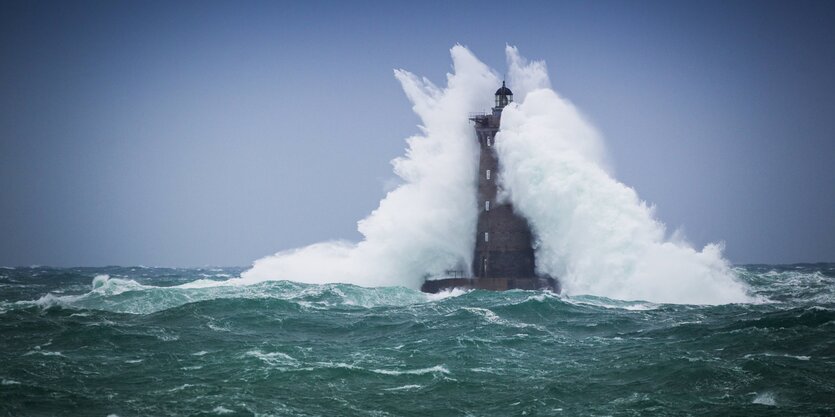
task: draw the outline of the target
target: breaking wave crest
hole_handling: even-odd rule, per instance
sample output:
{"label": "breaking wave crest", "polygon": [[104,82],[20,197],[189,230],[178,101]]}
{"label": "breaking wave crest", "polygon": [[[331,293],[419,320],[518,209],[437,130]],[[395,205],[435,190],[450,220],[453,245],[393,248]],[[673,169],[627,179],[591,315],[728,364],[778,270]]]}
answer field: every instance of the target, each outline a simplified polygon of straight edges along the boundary
{"label": "breaking wave crest", "polygon": [[19,307],[37,306],[43,308],[57,307],[99,310],[121,313],[140,314],[149,314],[197,302],[227,299],[256,300],[283,300],[308,310],[326,309],[338,306],[371,308],[382,306],[400,306],[442,299],[401,287],[365,288],[343,284],[310,285],[286,281],[271,281],[250,285],[238,285],[235,280],[219,281],[201,280],[173,286],[144,285],[129,279],[112,278],[107,275],[99,275],[94,278],[91,291],[78,295],[60,295],[49,293],[33,301],[19,301],[13,304]]}

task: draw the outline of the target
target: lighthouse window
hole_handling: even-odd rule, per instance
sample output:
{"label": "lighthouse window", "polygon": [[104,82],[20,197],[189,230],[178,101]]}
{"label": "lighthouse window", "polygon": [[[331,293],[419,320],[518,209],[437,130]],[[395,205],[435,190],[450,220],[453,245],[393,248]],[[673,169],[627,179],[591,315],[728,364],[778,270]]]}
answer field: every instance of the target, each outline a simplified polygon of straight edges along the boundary
{"label": "lighthouse window", "polygon": [[490,201],[488,200],[486,201],[485,202],[485,211],[489,211],[490,209]]}
{"label": "lighthouse window", "polygon": [[489,232],[485,232],[484,235],[484,241],[487,242],[489,241]]}
{"label": "lighthouse window", "polygon": [[489,169],[487,170],[486,171],[486,179],[488,179],[489,180],[491,175],[491,171]]}
{"label": "lighthouse window", "polygon": [[488,135],[486,139],[486,141],[487,147],[491,147],[492,143],[492,139],[491,136]]}

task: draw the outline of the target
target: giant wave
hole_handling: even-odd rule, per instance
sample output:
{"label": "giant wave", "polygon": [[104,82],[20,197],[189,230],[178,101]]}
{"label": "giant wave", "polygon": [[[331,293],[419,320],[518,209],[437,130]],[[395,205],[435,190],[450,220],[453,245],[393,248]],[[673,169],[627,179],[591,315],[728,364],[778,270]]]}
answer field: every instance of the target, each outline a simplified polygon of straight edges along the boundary
{"label": "giant wave", "polygon": [[[607,168],[605,147],[599,133],[570,102],[552,90],[545,63],[523,59],[515,47],[506,47],[510,83],[516,91],[517,102],[505,108],[501,131],[496,139],[504,195],[533,226],[538,271],[559,277],[567,294],[588,294],[619,299],[679,303],[715,304],[753,301],[744,285],[733,275],[729,263],[722,257],[722,244],[710,244],[698,251],[676,233],[669,236],[663,223],[655,217],[653,207],[641,200],[635,190],[615,180]],[[364,239],[357,243],[332,241],[284,251],[258,260],[238,281],[245,284],[280,279],[311,283],[343,282],[367,286],[401,285],[417,289],[424,276],[470,265],[477,210],[475,199],[476,155],[474,133],[466,118],[469,112],[490,107],[492,88],[500,82],[496,72],[477,59],[467,48],[457,45],[451,49],[453,73],[447,75],[447,85],[443,88],[404,70],[394,71],[421,122],[421,134],[408,138],[405,156],[393,160],[394,171],[403,183],[385,196],[376,210],[357,224]]]}

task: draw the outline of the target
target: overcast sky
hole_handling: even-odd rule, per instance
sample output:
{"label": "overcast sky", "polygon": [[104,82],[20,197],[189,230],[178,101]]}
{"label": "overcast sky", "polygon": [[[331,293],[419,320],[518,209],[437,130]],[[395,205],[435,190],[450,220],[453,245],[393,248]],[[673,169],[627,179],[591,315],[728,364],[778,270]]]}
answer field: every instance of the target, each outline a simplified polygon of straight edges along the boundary
{"label": "overcast sky", "polygon": [[577,105],[605,136],[616,177],[657,207],[658,217],[672,229],[680,227],[695,246],[725,240],[727,258],[736,263],[835,262],[835,2],[521,2],[198,2],[28,1],[0,2],[0,265],[94,266],[111,264],[161,266],[247,265],[260,256],[327,239],[359,240],[355,222],[372,211],[394,180],[389,161],[403,153],[406,137],[417,132],[417,121],[391,70],[403,68],[442,84],[450,68],[449,47],[461,42],[495,70],[505,71],[504,44],[516,45],[527,58],[547,60],[554,88]]}

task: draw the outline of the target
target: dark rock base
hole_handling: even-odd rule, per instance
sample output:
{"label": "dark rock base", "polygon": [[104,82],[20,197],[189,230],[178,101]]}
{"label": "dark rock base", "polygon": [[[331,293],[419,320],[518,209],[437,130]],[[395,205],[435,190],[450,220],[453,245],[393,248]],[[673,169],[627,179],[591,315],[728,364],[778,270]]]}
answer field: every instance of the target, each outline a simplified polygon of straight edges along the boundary
{"label": "dark rock base", "polygon": [[434,280],[427,280],[421,287],[421,291],[429,293],[437,293],[441,291],[457,288],[464,289],[479,289],[495,291],[502,291],[514,289],[531,290],[546,290],[558,293],[560,292],[560,286],[556,279],[549,277],[535,277],[531,278],[450,278]]}

